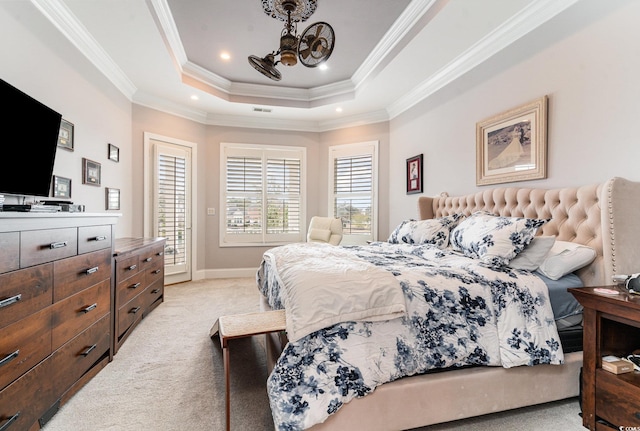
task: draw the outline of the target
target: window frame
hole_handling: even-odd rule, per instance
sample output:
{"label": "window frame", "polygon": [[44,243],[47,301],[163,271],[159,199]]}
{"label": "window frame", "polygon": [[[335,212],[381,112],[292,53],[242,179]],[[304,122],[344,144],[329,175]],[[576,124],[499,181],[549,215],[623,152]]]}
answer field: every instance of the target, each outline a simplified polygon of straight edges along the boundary
{"label": "window frame", "polygon": [[[294,242],[301,242],[306,240],[306,197],[307,193],[306,182],[306,160],[307,152],[305,147],[238,143],[221,143],[220,150],[220,190],[219,247],[240,247],[273,246],[282,245]],[[227,158],[229,156],[259,157],[262,161],[262,191],[260,192],[262,201],[262,228],[260,233],[248,234],[231,233],[227,232],[226,220],[227,216]],[[267,202],[269,197],[273,196],[267,189],[267,158],[300,158],[300,188],[299,233],[268,233],[266,228],[267,224]]]}
{"label": "window frame", "polygon": [[329,146],[328,167],[328,213],[336,218],[334,201],[336,196],[334,179],[335,175],[335,164],[334,160],[337,158],[356,157],[368,155],[372,156],[371,167],[372,186],[371,195],[371,231],[370,235],[356,234],[349,234],[343,231],[343,238],[340,245],[365,244],[369,241],[377,241],[378,235],[378,167],[379,141],[367,141],[367,142]]}

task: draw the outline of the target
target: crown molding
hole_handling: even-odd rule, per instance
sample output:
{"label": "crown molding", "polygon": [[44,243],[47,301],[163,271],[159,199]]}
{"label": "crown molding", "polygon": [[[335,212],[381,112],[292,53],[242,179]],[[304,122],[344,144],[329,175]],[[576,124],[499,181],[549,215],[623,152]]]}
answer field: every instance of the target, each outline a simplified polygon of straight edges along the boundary
{"label": "crown molding", "polygon": [[130,100],[137,90],[136,86],[132,83],[124,73],[77,19],[75,16],[61,0],[31,0],[31,2],[75,47]]}
{"label": "crown molding", "polygon": [[579,1],[580,0],[539,0],[530,4],[520,12],[515,15],[442,68],[433,74],[411,91],[398,99],[387,108],[390,119],[394,118],[419,103],[472,69],[484,62],[497,53]]}

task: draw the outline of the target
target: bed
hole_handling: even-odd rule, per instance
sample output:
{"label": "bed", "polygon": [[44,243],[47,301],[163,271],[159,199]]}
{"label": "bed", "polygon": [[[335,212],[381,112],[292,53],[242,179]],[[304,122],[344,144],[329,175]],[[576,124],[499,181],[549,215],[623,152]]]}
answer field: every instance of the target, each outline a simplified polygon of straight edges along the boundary
{"label": "bed", "polygon": [[[278,295],[285,272],[278,264],[278,272],[269,266],[273,256],[266,254],[256,277],[263,295],[263,308],[282,308],[287,303],[287,334],[294,335],[292,344],[281,334],[267,339],[268,352],[275,367],[268,383],[274,419],[279,429],[337,430],[341,429],[402,430],[577,396],[579,392],[579,373],[582,362],[579,313],[572,312],[557,321],[544,281],[527,271],[502,270],[498,285],[503,286],[516,272],[532,290],[525,301],[542,303],[531,325],[523,323],[535,341],[517,340],[505,349],[503,340],[496,349],[485,341],[493,332],[480,327],[486,316],[470,316],[475,325],[471,330],[456,322],[449,326],[466,332],[463,352],[438,352],[439,365],[433,366],[433,354],[426,373],[421,365],[412,365],[406,377],[391,373],[381,361],[384,377],[376,384],[362,384],[361,376],[351,376],[352,369],[345,368],[351,399],[329,405],[327,417],[312,418],[305,422],[290,421],[286,414],[310,408],[311,398],[292,400],[291,393],[279,400],[275,390],[296,383],[295,369],[287,365],[287,348],[300,358],[299,344],[320,339],[327,345],[327,355],[342,347],[336,341],[345,330],[345,323],[334,323],[323,315],[314,324],[324,321],[329,329],[318,330],[318,326],[289,326],[289,314],[295,315],[289,292],[285,302]],[[613,178],[603,183],[574,188],[556,189],[495,188],[460,197],[441,196],[418,198],[419,220],[467,220],[491,214],[493,218],[539,220],[529,231],[535,237],[524,242],[522,249],[542,238],[554,237],[554,241],[585,246],[595,254],[592,260],[575,272],[574,281],[586,286],[611,284],[613,274],[629,274],[635,272],[634,262],[638,257],[634,246],[640,237],[639,228],[633,224],[636,203],[640,201],[640,184],[620,178]],[[411,266],[420,267],[423,258],[438,256],[451,260],[461,259],[459,250],[451,254],[446,249],[418,244],[374,244],[364,248],[339,247],[337,259],[350,270],[346,253],[355,251],[360,259],[369,255],[367,266],[382,266],[381,260],[388,261],[396,252],[389,252],[387,247],[410,248],[410,259],[402,252],[397,252]],[[415,314],[415,310],[397,309],[397,296],[395,302],[374,308],[382,314],[357,315],[365,323],[348,323],[363,333],[378,331],[383,325],[408,319],[393,317],[400,313]],[[421,284],[432,287],[432,281],[412,278],[404,265],[397,273],[406,287],[404,294]],[[498,321],[495,333],[514,330],[513,325],[520,317],[508,317],[506,326]],[[447,262],[441,269],[431,263],[431,271],[461,281],[463,276],[451,276]],[[301,280],[316,290],[327,284],[314,275]],[[465,304],[496,300],[465,293]],[[485,255],[479,269],[474,266],[474,273],[489,271]],[[554,347],[565,331],[571,335],[561,341],[559,350]],[[304,271],[291,267],[294,277],[303,276]],[[375,280],[383,276],[375,272],[365,277]],[[318,333],[329,334],[331,343],[319,337]],[[375,249],[385,247],[382,257]],[[457,243],[463,243],[465,239],[458,234]],[[393,348],[386,346],[379,351],[388,352]],[[522,349],[526,343],[535,348]],[[313,362],[313,355],[308,355],[308,362]],[[335,308],[335,304],[319,308]],[[469,319],[469,307],[464,318]],[[493,279],[485,274],[483,280]]]}

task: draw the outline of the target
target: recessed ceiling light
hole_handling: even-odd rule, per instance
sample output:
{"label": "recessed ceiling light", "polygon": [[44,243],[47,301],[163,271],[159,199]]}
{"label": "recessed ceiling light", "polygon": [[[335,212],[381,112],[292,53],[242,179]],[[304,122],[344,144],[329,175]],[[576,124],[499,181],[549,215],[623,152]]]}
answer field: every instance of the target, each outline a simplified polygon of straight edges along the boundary
{"label": "recessed ceiling light", "polygon": [[341,112],[344,110],[340,107],[337,107],[336,110],[336,112],[340,113]]}
{"label": "recessed ceiling light", "polygon": [[221,59],[226,60],[224,61],[229,60],[230,60],[231,57],[229,53],[225,52],[222,52],[220,55]]}
{"label": "recessed ceiling light", "polygon": [[323,71],[328,69],[328,65],[327,67],[326,63],[324,63],[319,66],[317,67],[321,70],[323,70]]}
{"label": "recessed ceiling light", "polygon": [[192,95],[190,96],[191,100],[199,100],[199,97],[198,96],[194,94],[195,95]]}

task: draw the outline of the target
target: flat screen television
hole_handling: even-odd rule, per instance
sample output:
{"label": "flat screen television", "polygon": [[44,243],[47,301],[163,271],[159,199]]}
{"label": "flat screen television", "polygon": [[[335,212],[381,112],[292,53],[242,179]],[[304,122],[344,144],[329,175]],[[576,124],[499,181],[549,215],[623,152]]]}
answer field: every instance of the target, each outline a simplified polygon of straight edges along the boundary
{"label": "flat screen television", "polygon": [[62,115],[4,81],[0,79],[0,100],[5,108],[4,113],[5,124],[2,134],[2,149],[0,156],[2,163],[0,170],[0,194],[6,194],[23,196],[44,197],[49,196],[61,120]]}

